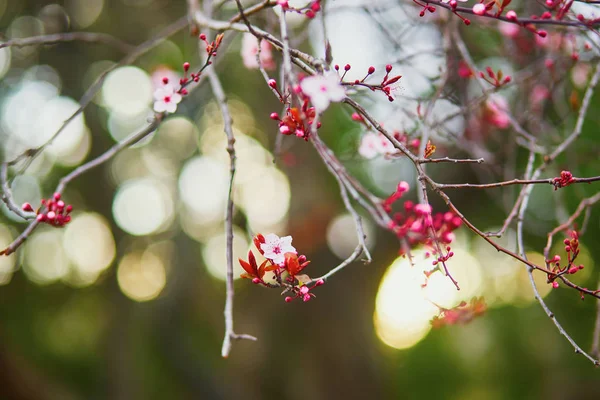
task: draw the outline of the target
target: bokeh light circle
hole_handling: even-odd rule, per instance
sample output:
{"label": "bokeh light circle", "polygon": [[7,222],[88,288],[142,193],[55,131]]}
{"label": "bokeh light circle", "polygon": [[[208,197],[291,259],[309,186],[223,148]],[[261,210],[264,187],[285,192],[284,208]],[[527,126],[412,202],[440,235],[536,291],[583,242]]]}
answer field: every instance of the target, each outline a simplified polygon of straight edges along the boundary
{"label": "bokeh light circle", "polygon": [[115,221],[119,227],[130,234],[138,236],[152,234],[164,229],[165,225],[173,218],[174,208],[173,201],[169,189],[155,179],[146,178],[129,180],[119,187],[114,197],[112,210]]}

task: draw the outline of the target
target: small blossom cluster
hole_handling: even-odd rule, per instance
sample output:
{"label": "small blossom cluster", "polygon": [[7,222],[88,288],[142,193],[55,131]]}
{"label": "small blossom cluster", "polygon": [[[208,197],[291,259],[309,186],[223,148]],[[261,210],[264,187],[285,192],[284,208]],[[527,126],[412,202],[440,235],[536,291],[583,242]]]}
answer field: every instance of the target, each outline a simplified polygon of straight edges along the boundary
{"label": "small blossom cluster", "polygon": [[306,7],[299,8],[291,7],[288,0],[277,0],[277,5],[281,6],[284,11],[290,11],[305,15],[307,18],[312,19],[317,15],[315,14],[321,10],[321,0],[314,0],[309,3]]}
{"label": "small blossom cluster", "polygon": [[555,190],[562,188],[571,184],[575,181],[575,180],[571,172],[564,170],[566,171],[561,171],[560,177],[556,177],[552,179],[552,183],[554,186]]}
{"label": "small blossom cluster", "polygon": [[[61,193],[54,193],[53,197],[49,199],[41,199],[41,207],[36,211],[36,221],[44,223],[57,227],[62,227],[71,221],[71,213],[73,208],[72,205],[66,205],[63,200],[61,200]],[[34,210],[30,203],[24,203],[21,208],[26,212],[34,212]]]}
{"label": "small blossom cluster", "polygon": [[[270,114],[270,118],[279,122],[279,128],[281,133],[285,135],[293,135],[308,140],[315,117],[327,109],[331,102],[342,102],[346,97],[346,93],[340,82],[339,78],[335,73],[328,72],[307,77],[300,77],[300,84],[292,89],[301,99],[301,108],[291,106],[288,100],[288,96],[284,96],[279,89],[277,83],[274,79],[269,79],[268,84],[271,89],[277,94],[281,102],[287,105],[285,116],[281,117],[275,112]],[[321,125],[319,121],[317,128]],[[309,107],[309,102],[313,105]]]}
{"label": "small blossom cluster", "polygon": [[547,266],[552,269],[552,274],[549,274],[547,282],[552,284],[553,288],[558,288],[559,284],[556,280],[557,277],[564,274],[574,274],[580,270],[584,269],[584,265],[575,265],[575,261],[580,252],[579,245],[579,234],[574,230],[569,233],[570,238],[564,239],[565,250],[567,254],[567,264],[562,268],[560,264],[561,258],[559,255],[555,255],[552,259],[546,261]]}
{"label": "small blossom cluster", "polygon": [[[396,83],[401,79],[401,75],[390,77],[390,74],[393,68],[392,64],[387,64],[385,68],[386,72],[385,75],[379,84],[369,84],[364,82],[376,72],[375,67],[371,66],[368,69],[366,74],[361,80],[357,79],[352,82],[342,82],[342,85],[353,86],[362,86],[374,91],[380,91],[385,94],[389,101],[393,103],[394,99],[392,95],[393,90],[397,89]],[[342,81],[347,73],[351,68],[351,64],[346,64],[344,67],[344,72],[341,78]],[[340,68],[340,65],[334,65],[335,70],[339,72]]]}
{"label": "small blossom cluster", "polygon": [[486,69],[486,74],[482,71],[479,72],[479,76],[487,82],[494,86],[494,87],[498,88],[511,82],[512,78],[509,76],[504,76],[501,70],[494,72],[492,68],[488,66]]}
{"label": "small blossom cluster", "polygon": [[[255,36],[250,33],[245,33],[242,40],[241,55],[245,67],[249,69],[258,69],[260,66],[266,70],[274,70],[276,66],[275,62],[273,58],[272,45],[266,40],[261,40],[259,46],[259,41]],[[256,58],[260,50],[259,60]]]}
{"label": "small blossom cluster", "polygon": [[439,316],[434,317],[431,322],[433,328],[440,328],[448,325],[465,324],[482,315],[486,312],[487,306],[482,296],[479,298],[473,297],[469,303],[463,301],[457,306],[451,309],[446,309],[438,306],[441,312]]}
{"label": "small blossom cluster", "polygon": [[[446,245],[451,244],[455,237],[453,231],[460,227],[462,222],[460,218],[450,211],[443,213],[437,213],[432,216],[432,207],[428,204],[415,204],[411,201],[404,201],[404,211],[394,213],[389,224],[389,229],[393,231],[399,239],[405,239],[411,247],[421,244],[429,247],[434,255],[438,253],[436,242]],[[386,212],[391,213],[393,204],[398,200],[408,191],[409,187],[408,183],[403,181],[399,183],[396,190],[393,194],[383,201],[383,206]],[[453,255],[449,246],[446,247],[447,255],[439,255],[438,260],[434,261],[433,266],[440,262],[444,262]],[[433,238],[431,233],[432,229],[434,233]]]}
{"label": "small blossom cluster", "polygon": [[[285,115],[281,117],[275,112],[270,114],[270,118],[279,122],[279,129],[281,134],[288,135],[293,135],[308,140],[316,114],[322,112],[329,106],[330,102],[337,102],[342,101],[345,97],[345,91],[335,76],[331,74],[325,75],[317,75],[304,78],[294,90],[302,99],[302,104],[300,108],[289,106],[286,109]],[[269,87],[278,94],[281,102],[286,104],[286,98],[279,90],[277,83],[273,78],[268,81]],[[310,101],[313,106],[308,106]],[[319,121],[317,128],[321,126]]]}
{"label": "small blossom cluster", "polygon": [[206,35],[202,33],[198,38],[206,43],[206,51],[208,56],[205,63],[198,72],[190,72],[190,62],[184,62],[182,66],[185,75],[179,79],[179,89],[175,90],[169,77],[165,76],[161,79],[162,85],[155,90],[154,95],[155,102],[153,108],[156,113],[174,113],[183,96],[188,94],[186,87],[193,82],[199,82],[202,71],[207,67],[212,64],[211,58],[217,56],[217,51],[224,37],[222,33],[216,36],[215,41],[208,42]]}
{"label": "small blossom cluster", "polygon": [[[305,302],[316,296],[310,290],[324,284],[324,280],[317,280],[314,284],[308,275],[300,274],[310,262],[304,255],[298,255],[296,250],[291,244],[292,236],[280,237],[274,234],[257,234],[253,240],[255,246],[261,254],[265,257],[265,261],[259,266],[251,249],[248,253],[248,261],[239,259],[239,263],[246,272],[241,275],[242,278],[251,279],[254,284],[259,284],[269,288],[280,287],[285,287],[283,294],[290,293],[290,295],[285,297],[285,301],[289,302],[296,298],[300,298]],[[264,278],[266,273],[271,271],[274,273],[274,283],[267,282]]]}
{"label": "small blossom cluster", "polygon": [[[395,147],[389,139],[379,132],[368,132],[361,137],[361,141],[357,152],[363,157],[367,159],[372,159],[378,156],[384,156],[403,155]],[[394,131],[393,134],[395,139],[413,152],[417,152],[420,145],[420,139],[410,139],[407,134]],[[354,113],[352,116],[353,119],[361,118],[359,114]]]}

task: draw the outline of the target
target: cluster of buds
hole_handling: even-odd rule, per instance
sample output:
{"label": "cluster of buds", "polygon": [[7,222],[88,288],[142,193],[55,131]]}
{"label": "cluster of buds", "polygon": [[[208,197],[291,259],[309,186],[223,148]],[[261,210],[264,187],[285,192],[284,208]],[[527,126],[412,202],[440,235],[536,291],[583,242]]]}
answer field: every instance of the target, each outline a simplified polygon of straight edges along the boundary
{"label": "cluster of buds", "polygon": [[[394,101],[392,94],[393,90],[397,89],[396,83],[401,79],[401,75],[390,77],[390,74],[393,68],[392,64],[387,64],[385,68],[387,72],[379,84],[370,84],[365,82],[369,77],[375,73],[375,67],[371,66],[368,69],[366,74],[361,80],[357,79],[352,82],[343,82],[344,77],[351,68],[351,64],[346,64],[344,67],[344,72],[341,78],[343,85],[352,86],[362,86],[374,91],[380,91],[385,94],[390,102]],[[335,70],[339,72],[340,68],[340,65],[334,65]]]}
{"label": "cluster of buds", "polygon": [[491,67],[488,66],[485,73],[481,71],[479,73],[480,78],[481,78],[495,87],[498,88],[511,82],[511,76],[504,76],[501,70],[494,72]]}
{"label": "cluster of buds", "polygon": [[435,7],[428,4],[427,3],[423,4],[416,0],[413,0],[413,2],[417,5],[422,8],[419,14],[420,17],[423,17],[427,11],[431,13],[433,13],[437,10],[436,9]]}
{"label": "cluster of buds", "polygon": [[[432,249],[433,253],[437,253],[436,247],[433,243],[436,241],[445,245],[450,244],[455,238],[453,231],[460,227],[462,222],[460,218],[450,211],[443,213],[437,213],[432,216],[432,207],[428,204],[415,204],[411,201],[404,201],[404,212],[397,212],[393,214],[393,218],[390,222],[389,227],[399,238],[407,240],[411,247],[422,244]],[[408,183],[404,182],[400,182],[396,190],[393,194],[383,201],[383,207],[389,214],[392,204],[402,197],[408,190]],[[432,239],[431,235],[431,230],[436,233]],[[447,257],[441,261],[445,261],[451,256]],[[448,247],[445,249],[450,253],[451,253]]]}
{"label": "cluster of buds", "polygon": [[324,284],[324,280],[319,278],[312,286],[304,285],[293,286],[288,290],[292,292],[292,296],[286,296],[284,300],[289,303],[290,302],[297,298],[301,298],[305,302],[309,301],[313,297],[317,297],[310,291],[313,289]]}
{"label": "cluster of buds", "polygon": [[561,171],[560,176],[561,177],[556,177],[552,179],[552,183],[554,186],[555,190],[569,185],[575,181],[571,172],[564,170],[566,171]]}
{"label": "cluster of buds", "polygon": [[224,35],[223,33],[218,34],[212,42],[208,42],[206,35],[202,32],[199,36],[199,39],[205,42],[206,45],[205,50],[207,54],[211,57],[215,57],[217,55],[217,51],[219,47],[222,42]]}
{"label": "cluster of buds", "polygon": [[300,8],[294,8],[289,5],[289,0],[277,0],[277,5],[281,6],[284,11],[290,11],[305,15],[307,18],[312,19],[317,15],[315,14],[321,10],[321,0],[315,0],[309,3],[306,7]]}
{"label": "cluster of buds", "polygon": [[[284,301],[289,302],[296,298],[300,298],[305,302],[316,296],[309,291],[324,284],[324,280],[318,280],[313,283],[309,276],[301,273],[310,263],[304,255],[298,255],[296,250],[291,244],[292,236],[280,237],[274,234],[257,234],[253,240],[255,247],[265,259],[259,266],[251,249],[248,253],[248,261],[239,259],[239,263],[246,272],[241,274],[241,278],[251,279],[253,283],[272,288],[285,287],[283,294],[291,292],[292,296],[286,296]],[[273,283],[265,281],[265,274],[272,271],[274,275]]]}
{"label": "cluster of buds", "polygon": [[[71,221],[71,217],[70,214],[73,208],[72,205],[65,205],[64,201],[61,200],[61,193],[54,193],[53,197],[49,199],[41,199],[41,207],[36,210],[36,220],[56,227],[62,227]],[[34,210],[30,203],[24,203],[21,208],[26,212],[34,212]]]}
{"label": "cluster of buds", "polygon": [[546,261],[547,266],[552,269],[552,274],[549,274],[547,282],[552,284],[553,288],[558,288],[559,284],[556,280],[557,277],[564,274],[574,274],[580,270],[584,269],[584,265],[576,265],[575,261],[580,252],[579,245],[579,234],[574,230],[569,233],[570,238],[564,239],[565,250],[567,254],[567,264],[562,268],[560,264],[561,258],[559,255],[555,255],[552,259]]}
{"label": "cluster of buds", "polygon": [[440,315],[433,318],[431,322],[433,328],[440,328],[447,325],[465,324],[471,321],[475,318],[484,314],[487,309],[486,303],[482,297],[478,298],[473,297],[469,303],[463,301],[457,306],[451,309],[447,309],[437,306],[440,310]]}
{"label": "cluster of buds", "polygon": [[[279,132],[285,135],[294,135],[307,141],[310,136],[311,129],[316,113],[315,107],[309,107],[309,98],[304,95],[301,107],[299,108],[290,106],[286,108],[285,114],[281,119],[277,112],[270,113],[270,118],[276,121],[279,121]],[[268,83],[272,90],[276,92],[283,103],[285,103],[285,98],[278,89],[277,83],[274,79],[270,79]],[[319,121],[316,128],[320,128],[321,124]]]}
{"label": "cluster of buds", "polygon": [[179,79],[179,89],[175,90],[168,77],[161,78],[162,86],[157,88],[154,93],[155,102],[153,108],[156,113],[174,113],[183,96],[188,94],[187,86],[194,82],[199,82],[201,74],[208,66],[212,64],[211,58],[217,56],[217,51],[225,34],[222,33],[216,36],[215,40],[209,43],[205,34],[200,34],[198,38],[206,43],[206,51],[208,56],[203,66],[196,72],[190,72],[190,62],[184,62],[182,66],[184,73],[183,77]]}

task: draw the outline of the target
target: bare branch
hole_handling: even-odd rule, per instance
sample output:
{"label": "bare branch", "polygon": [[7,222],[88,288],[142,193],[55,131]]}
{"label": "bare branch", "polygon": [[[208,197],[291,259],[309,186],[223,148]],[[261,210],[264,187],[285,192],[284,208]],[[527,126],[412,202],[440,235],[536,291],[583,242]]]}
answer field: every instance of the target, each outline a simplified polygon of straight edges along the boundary
{"label": "bare branch", "polygon": [[67,32],[55,34],[35,36],[31,37],[11,39],[0,44],[0,49],[7,47],[19,47],[54,44],[58,43],[79,41],[80,42],[104,44],[114,47],[122,53],[127,53],[134,51],[135,47],[108,34],[92,32]]}

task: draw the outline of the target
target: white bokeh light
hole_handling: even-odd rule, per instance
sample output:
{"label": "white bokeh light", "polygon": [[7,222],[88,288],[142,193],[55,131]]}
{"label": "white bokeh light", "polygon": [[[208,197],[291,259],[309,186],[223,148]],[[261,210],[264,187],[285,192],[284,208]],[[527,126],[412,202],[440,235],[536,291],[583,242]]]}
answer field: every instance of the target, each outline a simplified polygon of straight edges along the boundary
{"label": "white bokeh light", "polygon": [[139,115],[147,109],[152,100],[152,86],[151,79],[145,71],[139,68],[131,66],[127,66],[118,68],[108,74],[102,89],[103,99],[106,105],[112,112],[116,112],[127,115]]}
{"label": "white bokeh light", "polygon": [[130,234],[138,236],[155,233],[165,228],[168,223],[172,220],[174,211],[173,201],[170,190],[157,180],[148,178],[142,178],[129,181],[120,186],[114,197],[112,210],[115,221],[119,227]]}
{"label": "white bokeh light", "polygon": [[[69,117],[79,108],[79,104],[74,100],[70,98],[61,96],[52,99],[46,103],[39,117],[40,138],[45,142],[49,140],[58,130]],[[70,122],[53,141],[51,145],[47,147],[47,151],[52,155],[58,159],[65,157],[77,150],[83,140],[86,128],[83,113],[81,113]]]}
{"label": "white bokeh light", "polygon": [[227,167],[223,164],[209,157],[199,156],[188,160],[182,169],[179,179],[179,190],[181,198],[186,207],[193,212],[198,222],[208,223],[220,221],[224,220],[227,195],[228,182],[229,176]]}
{"label": "white bokeh light", "polygon": [[[330,249],[338,258],[345,259],[350,256],[358,244],[358,240],[354,218],[350,213],[344,213],[335,217],[329,224],[327,230],[327,242]],[[361,218],[364,232],[366,236],[366,242],[369,249],[372,249],[375,239],[375,231],[371,222],[365,218]]]}

